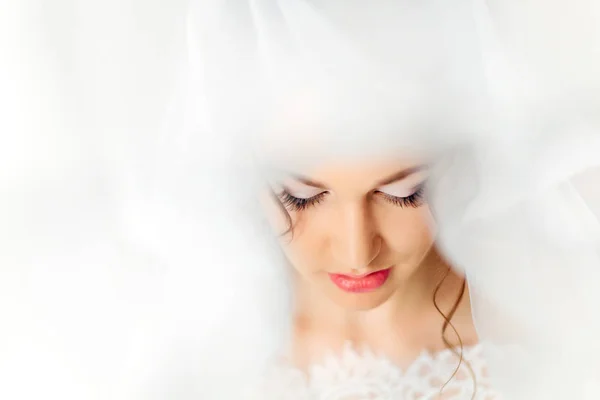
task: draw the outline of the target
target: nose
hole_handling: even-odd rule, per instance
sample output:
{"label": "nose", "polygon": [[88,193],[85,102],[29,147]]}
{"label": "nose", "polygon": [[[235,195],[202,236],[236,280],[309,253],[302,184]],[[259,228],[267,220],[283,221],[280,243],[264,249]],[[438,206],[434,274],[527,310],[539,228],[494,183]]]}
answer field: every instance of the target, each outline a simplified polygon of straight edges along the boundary
{"label": "nose", "polygon": [[349,269],[362,273],[372,262],[379,254],[381,250],[382,240],[378,234],[376,225],[367,205],[358,203],[347,204],[340,208],[337,221],[332,221],[331,232],[331,244],[332,252],[337,265],[345,269]]}

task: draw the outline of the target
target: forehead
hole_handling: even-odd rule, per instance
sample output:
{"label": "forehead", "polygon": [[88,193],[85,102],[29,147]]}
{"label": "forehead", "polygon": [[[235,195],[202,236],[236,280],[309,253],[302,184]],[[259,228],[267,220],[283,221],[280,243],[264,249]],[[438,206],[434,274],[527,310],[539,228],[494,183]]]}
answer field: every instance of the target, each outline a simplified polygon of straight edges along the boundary
{"label": "forehead", "polygon": [[367,93],[356,100],[352,95],[344,96],[342,92],[304,89],[288,96],[273,108],[273,112],[258,132],[253,143],[254,151],[261,163],[278,169],[300,171],[323,169],[325,166],[391,164],[398,166],[405,165],[409,167],[417,163],[421,163],[436,150],[431,141],[432,136],[423,134],[426,127],[422,124],[412,123],[409,116],[389,107],[390,102],[375,98],[369,99]]}

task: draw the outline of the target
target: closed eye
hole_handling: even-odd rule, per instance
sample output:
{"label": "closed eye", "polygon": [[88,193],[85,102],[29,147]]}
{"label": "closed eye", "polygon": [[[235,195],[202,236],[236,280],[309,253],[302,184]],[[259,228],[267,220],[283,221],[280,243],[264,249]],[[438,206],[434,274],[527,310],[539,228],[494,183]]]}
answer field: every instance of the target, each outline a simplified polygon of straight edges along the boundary
{"label": "closed eye", "polygon": [[374,193],[379,195],[386,201],[396,206],[403,207],[408,207],[417,208],[423,205],[425,201],[424,194],[424,184],[421,184],[411,195],[405,196],[398,196],[392,195],[383,191],[377,191]]}
{"label": "closed eye", "polygon": [[319,204],[329,192],[322,192],[314,196],[307,198],[302,198],[296,197],[290,194],[287,190],[283,190],[279,195],[279,197],[286,208],[291,211],[299,211],[304,210],[312,206]]}

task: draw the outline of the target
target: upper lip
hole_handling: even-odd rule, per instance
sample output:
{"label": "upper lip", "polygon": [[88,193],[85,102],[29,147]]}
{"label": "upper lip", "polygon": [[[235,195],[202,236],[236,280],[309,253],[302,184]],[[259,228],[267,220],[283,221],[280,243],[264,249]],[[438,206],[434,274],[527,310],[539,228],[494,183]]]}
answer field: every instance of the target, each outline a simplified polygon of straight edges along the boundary
{"label": "upper lip", "polygon": [[359,275],[347,274],[337,273],[333,273],[333,275],[339,275],[356,279],[359,279],[367,276],[371,274],[389,269],[390,267],[386,268],[385,268],[368,272]]}

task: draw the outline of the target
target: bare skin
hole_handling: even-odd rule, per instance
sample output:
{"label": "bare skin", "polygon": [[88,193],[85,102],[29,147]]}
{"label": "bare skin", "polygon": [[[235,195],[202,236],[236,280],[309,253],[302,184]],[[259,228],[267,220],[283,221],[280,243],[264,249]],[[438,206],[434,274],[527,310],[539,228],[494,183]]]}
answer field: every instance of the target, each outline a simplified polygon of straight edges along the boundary
{"label": "bare skin", "polygon": [[[266,196],[265,205],[273,227],[279,233],[289,228],[288,213],[293,227],[293,234],[281,236],[281,245],[293,269],[295,277],[295,311],[292,355],[294,363],[301,367],[317,362],[330,350],[339,350],[348,340],[359,348],[364,346],[390,359],[403,368],[424,350],[436,352],[446,348],[442,335],[443,317],[435,308],[434,293],[440,285],[435,304],[447,315],[460,297],[464,278],[452,270],[435,248],[435,222],[421,190],[427,178],[427,168],[417,160],[395,159],[382,160],[349,160],[324,163],[303,173],[289,172],[271,186],[276,196]],[[366,293],[352,293],[341,289],[331,281],[329,274],[360,275],[390,268],[389,277],[381,287]],[[468,289],[466,290],[451,321],[465,346],[476,344],[477,338],[471,317]],[[450,327],[444,336],[455,346],[461,342]]]}

